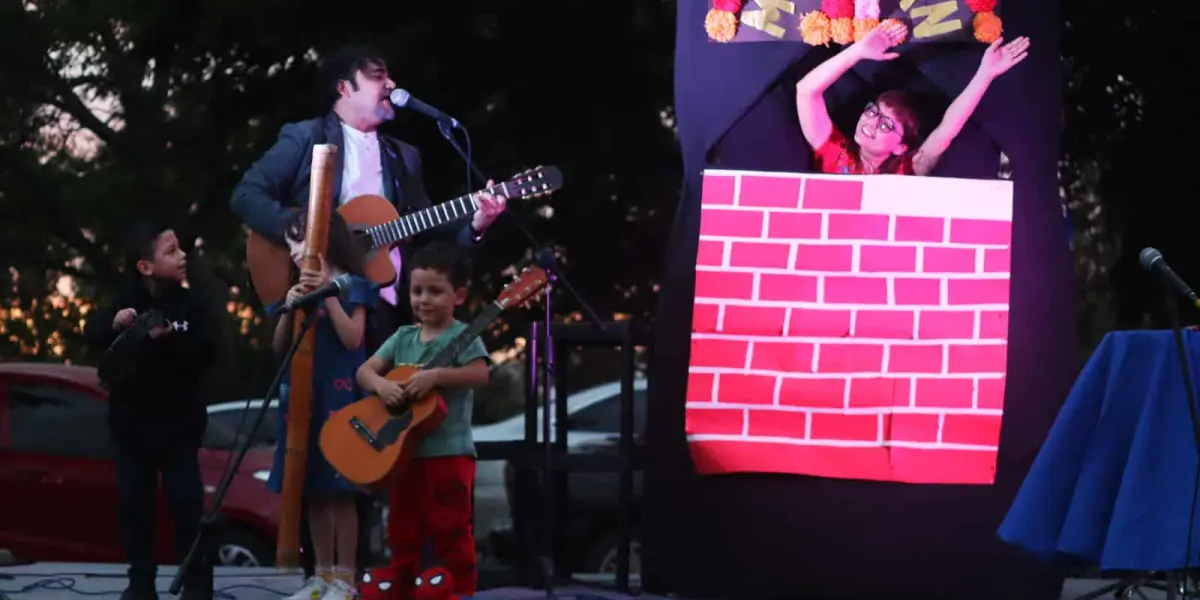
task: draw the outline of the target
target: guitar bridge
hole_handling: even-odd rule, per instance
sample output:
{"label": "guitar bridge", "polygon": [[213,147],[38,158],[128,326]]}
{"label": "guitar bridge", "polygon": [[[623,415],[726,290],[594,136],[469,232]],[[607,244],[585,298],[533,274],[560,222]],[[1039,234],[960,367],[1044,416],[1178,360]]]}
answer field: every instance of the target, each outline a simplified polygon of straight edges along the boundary
{"label": "guitar bridge", "polygon": [[382,452],[385,446],[376,434],[357,417],[350,418],[350,424],[358,435],[369,445],[378,452]]}

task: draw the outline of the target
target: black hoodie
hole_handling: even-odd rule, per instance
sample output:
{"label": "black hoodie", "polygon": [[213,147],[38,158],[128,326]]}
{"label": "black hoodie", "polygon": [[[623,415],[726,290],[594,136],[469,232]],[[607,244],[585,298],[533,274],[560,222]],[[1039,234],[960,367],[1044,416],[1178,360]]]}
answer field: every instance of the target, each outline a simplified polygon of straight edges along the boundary
{"label": "black hoodie", "polygon": [[125,308],[134,308],[140,316],[151,310],[159,310],[174,329],[169,334],[157,340],[147,336],[137,344],[133,370],[137,375],[126,382],[104,381],[109,388],[109,426],[117,446],[164,449],[199,448],[207,424],[206,399],[201,397],[199,388],[202,378],[216,362],[215,323],[198,294],[175,283],[166,284],[160,294],[152,296],[143,282],[128,281],[114,302],[100,309],[87,320],[84,333],[87,340],[99,353],[105,353],[121,332],[113,330],[112,323],[117,312]]}

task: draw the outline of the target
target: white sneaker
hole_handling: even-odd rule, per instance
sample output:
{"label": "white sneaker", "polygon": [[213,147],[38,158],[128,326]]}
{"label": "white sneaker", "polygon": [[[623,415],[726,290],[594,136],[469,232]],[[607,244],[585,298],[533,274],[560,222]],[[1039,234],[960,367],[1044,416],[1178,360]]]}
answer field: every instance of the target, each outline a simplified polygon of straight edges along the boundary
{"label": "white sneaker", "polygon": [[326,593],[329,587],[325,580],[318,576],[314,576],[307,579],[302,587],[295,593],[285,598],[284,600],[320,600]]}
{"label": "white sneaker", "polygon": [[357,592],[351,585],[340,579],[336,579],[329,583],[323,596],[319,600],[351,600],[357,597]]}

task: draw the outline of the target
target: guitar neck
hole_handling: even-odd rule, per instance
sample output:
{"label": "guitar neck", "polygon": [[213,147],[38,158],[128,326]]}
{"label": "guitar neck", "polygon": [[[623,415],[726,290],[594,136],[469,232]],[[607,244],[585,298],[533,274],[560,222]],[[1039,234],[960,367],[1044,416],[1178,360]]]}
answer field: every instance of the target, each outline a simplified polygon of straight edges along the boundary
{"label": "guitar neck", "polygon": [[453,364],[457,356],[463,352],[472,342],[478,336],[489,327],[492,322],[504,309],[496,303],[492,303],[472,320],[468,326],[429,361],[424,365],[423,369],[443,368]]}
{"label": "guitar neck", "polygon": [[[370,237],[372,249],[386,247],[439,226],[471,217],[479,207],[479,203],[475,198],[477,192],[455,198],[446,202],[404,215],[397,219],[369,228],[364,232]],[[482,191],[498,196],[508,197],[506,186],[501,184]]]}

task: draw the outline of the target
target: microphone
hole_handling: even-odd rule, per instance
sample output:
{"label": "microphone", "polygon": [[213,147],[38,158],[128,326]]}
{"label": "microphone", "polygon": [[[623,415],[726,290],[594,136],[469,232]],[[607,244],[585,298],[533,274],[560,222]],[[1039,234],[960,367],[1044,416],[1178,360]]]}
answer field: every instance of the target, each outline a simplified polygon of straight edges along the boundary
{"label": "microphone", "polygon": [[1200,299],[1194,291],[1168,266],[1160,251],[1150,246],[1142,250],[1139,255],[1139,262],[1144,269],[1160,278],[1168,287],[1185,298],[1193,305],[1200,309]]}
{"label": "microphone", "polygon": [[455,119],[436,108],[429,105],[417,99],[404,89],[396,88],[390,94],[390,101],[396,106],[402,108],[408,108],[423,114],[440,122],[444,121],[449,123],[454,128],[461,128],[460,123]]}
{"label": "microphone", "polygon": [[288,313],[298,308],[302,308],[328,297],[339,296],[349,288],[353,276],[349,274],[343,274],[335,277],[327,284],[315,290],[296,298],[292,301],[286,301],[279,305],[271,314],[276,315]]}

